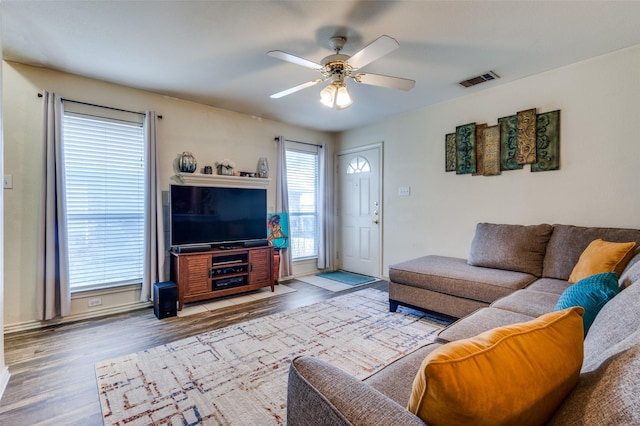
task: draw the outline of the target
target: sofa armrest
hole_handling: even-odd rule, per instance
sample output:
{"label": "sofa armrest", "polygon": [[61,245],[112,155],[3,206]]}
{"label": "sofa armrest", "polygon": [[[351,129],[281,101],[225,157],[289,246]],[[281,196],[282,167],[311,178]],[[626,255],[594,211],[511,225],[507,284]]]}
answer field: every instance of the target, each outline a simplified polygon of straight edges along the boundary
{"label": "sofa armrest", "polygon": [[302,356],[294,359],[289,370],[287,400],[287,426],[338,425],[386,425],[395,424],[425,426],[424,422],[400,405],[365,383],[334,366],[309,356]]}

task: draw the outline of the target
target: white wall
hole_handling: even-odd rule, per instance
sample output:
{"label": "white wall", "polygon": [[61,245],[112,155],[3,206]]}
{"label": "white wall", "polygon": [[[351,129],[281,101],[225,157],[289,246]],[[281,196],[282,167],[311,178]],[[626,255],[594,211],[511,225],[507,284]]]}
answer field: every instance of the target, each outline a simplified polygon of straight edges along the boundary
{"label": "white wall", "polygon": [[[37,97],[38,91],[45,90],[56,92],[69,99],[136,111],[153,110],[164,117],[158,124],[158,136],[163,190],[167,190],[175,173],[174,166],[175,159],[182,151],[191,151],[198,161],[199,168],[227,158],[236,162],[237,170],[256,171],[258,157],[266,156],[275,177],[276,155],[275,136],[282,135],[289,139],[327,144],[331,159],[333,139],[332,135],[164,96],[54,71],[8,62],[3,62],[5,117],[5,173],[13,175],[14,188],[5,192],[5,272],[5,331],[13,331],[40,325],[36,321],[35,285],[37,210],[38,197],[41,191],[42,169],[41,127],[42,99]],[[73,297],[71,319],[133,308],[138,305],[139,290],[101,292],[102,306],[88,309],[86,297]],[[271,211],[275,205],[275,178],[268,186],[269,196],[268,207]]]}
{"label": "white wall", "polygon": [[[342,134],[337,150],[384,141],[384,272],[390,264],[427,254],[447,255],[467,258],[477,222],[526,224],[549,223],[640,228],[640,179],[638,175],[640,151],[637,123],[640,116],[640,77],[640,45],[497,87],[491,87],[463,97]],[[561,170],[531,173],[529,166],[517,171],[506,171],[498,176],[486,177],[445,173],[445,134],[454,132],[456,126],[470,122],[496,124],[498,118],[535,107],[539,113],[561,109]],[[399,186],[411,186],[411,197],[401,197],[397,195]]]}
{"label": "white wall", "polygon": [[[640,228],[640,180],[635,172],[640,158],[640,145],[635,128],[640,112],[640,80],[636,77],[640,64],[640,46],[631,48],[476,93],[341,134],[338,150],[384,141],[384,198],[383,271],[392,263],[427,254],[437,254],[467,257],[477,221],[524,224],[549,223]],[[140,111],[150,109],[164,116],[158,125],[163,187],[168,188],[175,158],[182,151],[192,151],[201,166],[226,158],[234,159],[240,169],[254,170],[259,156],[267,156],[273,169],[275,162],[274,136],[283,135],[290,139],[333,145],[333,137],[327,134],[63,73],[7,62],[3,66],[4,136],[5,173],[13,174],[14,190],[4,190],[4,218],[5,228],[4,313],[5,331],[35,326],[35,250],[38,197],[42,175],[40,137],[41,99],[35,95],[44,89],[57,92],[70,99]],[[472,122],[494,124],[498,118],[534,107],[540,112],[561,109],[561,168],[557,171],[531,173],[527,165],[523,170],[503,172],[501,176],[477,177],[444,172],[444,136],[458,125]],[[137,292],[103,294],[103,305],[96,310],[125,309],[137,304]],[[76,316],[96,313],[86,307],[86,300],[75,299],[73,309]],[[411,197],[398,197],[398,186],[411,186]],[[275,182],[269,186],[270,205],[274,204]]]}

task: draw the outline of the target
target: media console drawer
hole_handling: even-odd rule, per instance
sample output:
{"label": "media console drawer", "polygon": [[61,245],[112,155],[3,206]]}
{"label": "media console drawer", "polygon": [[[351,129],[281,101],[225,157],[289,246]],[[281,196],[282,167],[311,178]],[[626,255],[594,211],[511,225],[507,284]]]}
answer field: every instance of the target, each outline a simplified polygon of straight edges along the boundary
{"label": "media console drawer", "polygon": [[185,303],[225,296],[255,290],[264,287],[270,287],[274,291],[273,263],[274,259],[274,248],[269,246],[247,248],[217,249],[201,252],[179,253],[171,252],[171,280],[178,286],[178,307],[180,311]]}

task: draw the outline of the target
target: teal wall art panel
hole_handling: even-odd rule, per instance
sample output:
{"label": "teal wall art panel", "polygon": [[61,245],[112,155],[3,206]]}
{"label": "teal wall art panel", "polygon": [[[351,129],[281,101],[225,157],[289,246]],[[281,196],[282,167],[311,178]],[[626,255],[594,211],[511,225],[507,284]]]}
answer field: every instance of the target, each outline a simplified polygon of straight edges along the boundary
{"label": "teal wall art panel", "polygon": [[548,112],[537,115],[536,126],[536,139],[537,161],[531,165],[531,172],[535,172],[555,170],[559,170],[560,158],[560,110]]}
{"label": "teal wall art panel", "polygon": [[500,125],[501,157],[501,170],[515,170],[522,169],[524,165],[518,164],[516,157],[517,155],[517,115],[511,115],[513,116],[503,117],[498,119],[498,124]]}
{"label": "teal wall art panel", "polygon": [[475,123],[471,123],[456,127],[456,138],[457,156],[456,154],[457,165],[456,174],[468,174],[475,173],[476,169],[475,135]]}

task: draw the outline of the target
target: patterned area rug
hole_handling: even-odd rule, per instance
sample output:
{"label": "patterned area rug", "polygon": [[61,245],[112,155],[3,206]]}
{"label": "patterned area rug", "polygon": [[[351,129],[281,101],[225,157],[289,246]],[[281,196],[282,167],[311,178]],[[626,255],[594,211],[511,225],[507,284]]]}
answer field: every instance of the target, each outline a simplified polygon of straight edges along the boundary
{"label": "patterned area rug", "polygon": [[97,363],[96,374],[104,422],[108,425],[190,424],[249,425],[282,425],[286,423],[287,374],[291,359],[299,354],[311,355],[327,361],[362,379],[367,377],[395,360],[429,342],[439,327],[413,311],[393,313],[388,312],[388,294],[374,289],[365,289],[325,301],[217,330],[119,358]]}

